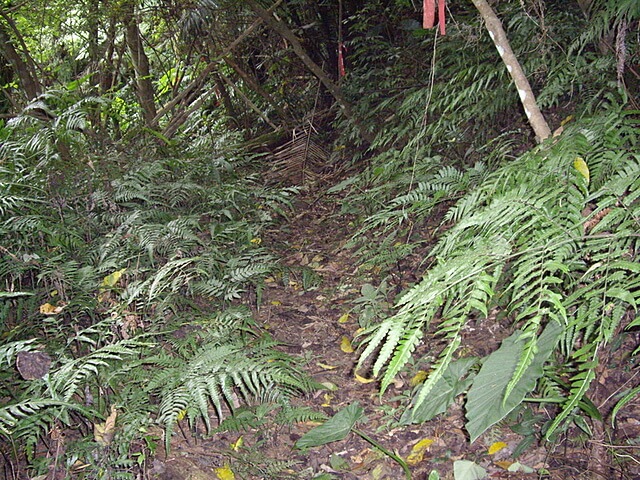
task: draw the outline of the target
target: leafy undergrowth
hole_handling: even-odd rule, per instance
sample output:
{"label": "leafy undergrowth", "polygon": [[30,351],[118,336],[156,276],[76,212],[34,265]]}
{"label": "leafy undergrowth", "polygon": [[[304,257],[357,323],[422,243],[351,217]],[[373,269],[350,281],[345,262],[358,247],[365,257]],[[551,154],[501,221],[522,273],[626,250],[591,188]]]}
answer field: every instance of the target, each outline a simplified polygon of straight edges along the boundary
{"label": "leafy undergrowth", "polygon": [[368,478],[591,478],[594,474],[629,479],[639,474],[635,452],[640,436],[636,373],[638,277],[637,249],[640,181],[637,120],[613,108],[608,113],[567,126],[564,135],[509,162],[452,167],[442,157],[426,156],[410,166],[389,162],[391,150],[371,160],[371,167],[351,177],[305,189],[267,187],[255,171],[264,167],[261,157],[234,150],[232,138],[175,155],[163,150],[126,168],[85,155],[62,168],[53,144],[24,141],[19,132],[3,145],[1,216],[2,331],[0,431],[6,478]]}
{"label": "leafy undergrowth", "polygon": [[[461,397],[449,393],[455,400],[445,411],[422,424],[412,424],[405,416],[413,394],[425,379],[425,370],[443,344],[425,341],[416,348],[415,358],[393,381],[381,397],[378,386],[363,372],[355,370],[359,356],[354,338],[362,326],[373,324],[391,313],[395,295],[416,280],[421,255],[428,255],[429,245],[422,246],[401,270],[387,271],[382,282],[380,268],[363,265],[350,246],[357,218],[340,213],[344,198],[326,199],[322,191],[307,193],[297,199],[290,221],[265,231],[261,244],[271,246],[282,256],[288,275],[267,278],[261,307],[257,311],[258,323],[282,342],[284,351],[303,360],[307,372],[324,388],[306,397],[297,398],[291,403],[333,419],[328,430],[315,432],[324,419],[317,417],[294,423],[285,420],[280,410],[266,407],[242,411],[238,422],[230,419],[217,435],[201,437],[196,444],[189,436],[176,440],[177,450],[156,465],[156,471],[166,478],[184,478],[186,470],[200,479],[215,474],[224,479],[224,465],[239,478],[296,478],[393,479],[406,478],[402,466],[390,455],[397,455],[408,467],[413,478],[486,478],[528,478],[568,479],[591,478],[591,437],[581,429],[579,416],[549,443],[542,440],[540,431],[553,420],[556,409],[536,403],[523,404],[471,444],[465,424],[465,408]],[[511,319],[493,317],[490,325],[477,317],[464,328],[461,350],[471,357],[482,358],[496,351],[513,330]],[[634,377],[627,353],[635,340],[625,336],[619,349],[611,352],[599,374],[598,398],[605,398],[627,388]],[[610,450],[619,455],[618,446],[631,456],[640,431],[636,419],[638,407],[630,403],[620,412],[613,436],[607,439]],[[634,478],[637,467],[620,456],[614,465],[605,455],[600,459],[621,478]],[[446,389],[437,390],[428,403],[443,406]],[[424,232],[438,228],[442,217],[433,217],[422,226]],[[464,390],[469,383],[451,376],[447,382]]]}

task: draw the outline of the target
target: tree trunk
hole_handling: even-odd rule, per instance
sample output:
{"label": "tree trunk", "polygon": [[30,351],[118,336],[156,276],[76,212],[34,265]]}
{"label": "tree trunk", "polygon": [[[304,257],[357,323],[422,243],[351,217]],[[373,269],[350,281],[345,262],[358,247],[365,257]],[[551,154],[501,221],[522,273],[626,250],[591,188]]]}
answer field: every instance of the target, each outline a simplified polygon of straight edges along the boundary
{"label": "tree trunk", "polygon": [[484,20],[490,36],[493,41],[515,84],[526,115],[539,143],[551,136],[551,131],[543,115],[538,106],[534,95],[528,80],[512,50],[501,23],[499,19],[486,0],[472,0]]}
{"label": "tree trunk", "polygon": [[292,31],[281,21],[277,19],[254,0],[245,0],[251,9],[272,29],[285,39],[291,46],[294,52],[311,72],[315,75],[335,99],[342,108],[345,115],[355,123],[359,130],[361,136],[366,142],[371,143],[373,139],[372,135],[364,129],[354,116],[351,105],[342,94],[340,89],[322,69],[322,68],[313,61],[306,52],[300,42]]}
{"label": "tree trunk", "polygon": [[[19,80],[28,102],[32,101],[42,93],[40,84],[36,76],[34,71],[18,52],[13,43],[10,36],[3,23],[0,22],[0,53],[12,67]],[[2,12],[2,17],[12,26],[11,19]]]}
{"label": "tree trunk", "polygon": [[156,109],[155,105],[153,84],[151,78],[149,60],[143,47],[142,36],[139,29],[135,13],[135,8],[133,2],[128,2],[125,14],[127,17],[125,21],[125,38],[131,57],[134,68],[136,80],[136,91],[147,127],[151,128],[155,128]]}

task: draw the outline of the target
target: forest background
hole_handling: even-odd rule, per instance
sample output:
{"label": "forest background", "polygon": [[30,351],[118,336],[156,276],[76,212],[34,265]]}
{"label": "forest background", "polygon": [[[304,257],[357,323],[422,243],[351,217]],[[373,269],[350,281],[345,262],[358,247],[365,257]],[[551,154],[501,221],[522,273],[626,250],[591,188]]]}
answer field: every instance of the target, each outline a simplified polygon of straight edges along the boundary
{"label": "forest background", "polygon": [[[483,440],[496,452],[503,449],[499,430],[509,428],[519,437],[502,472],[551,478],[635,478],[638,471],[638,343],[640,172],[638,109],[640,98],[640,2],[629,0],[424,1],[410,0],[143,0],[3,0],[0,5],[0,363],[0,435],[4,478],[152,478],[164,472],[155,461],[168,458],[177,437],[214,439],[223,432],[260,432],[264,437],[249,449],[236,442],[217,453],[210,466],[217,478],[350,478],[356,462],[308,460],[314,449],[356,435],[372,444],[408,478],[483,478],[487,467],[464,453],[433,464],[420,461],[431,443],[413,442],[387,450],[367,431],[363,408],[383,422],[374,433],[422,425],[458,407],[467,446]],[[337,387],[310,374],[311,354],[288,352],[262,317],[270,289],[281,288],[290,296],[347,287],[326,280],[315,262],[285,263],[283,250],[267,241],[306,211],[329,204],[342,236],[338,244],[354,257],[355,289],[336,315],[354,327],[340,345],[344,354],[356,347],[345,379],[359,388],[377,387],[371,406],[345,397],[336,410],[316,408],[310,400]],[[533,449],[578,446],[585,455],[568,474],[558,463],[543,462],[533,468],[516,459]],[[299,454],[283,458],[255,457],[273,425],[302,429],[286,446]],[[328,420],[329,435],[308,425]],[[385,478],[372,467],[367,478]]]}

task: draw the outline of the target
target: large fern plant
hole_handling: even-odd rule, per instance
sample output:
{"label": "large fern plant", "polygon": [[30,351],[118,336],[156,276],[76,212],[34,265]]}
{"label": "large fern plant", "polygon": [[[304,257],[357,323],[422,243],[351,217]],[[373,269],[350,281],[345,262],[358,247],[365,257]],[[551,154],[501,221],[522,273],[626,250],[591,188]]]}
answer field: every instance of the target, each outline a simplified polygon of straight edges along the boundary
{"label": "large fern plant", "polygon": [[[639,324],[632,320],[640,294],[640,268],[637,261],[640,224],[640,158],[636,152],[640,131],[633,116],[612,108],[608,115],[600,115],[578,122],[560,136],[496,170],[451,208],[445,221],[454,223],[431,252],[436,263],[426,272],[422,281],[401,297],[396,314],[363,333],[364,347],[358,367],[373,359],[372,372],[380,376],[383,393],[428,333],[445,343],[428,379],[418,389],[411,408],[415,418],[425,418],[415,412],[441,393],[443,376],[450,375],[461,344],[463,329],[475,318],[485,323],[495,321],[494,308],[513,318],[514,339],[509,340],[509,356],[517,358],[505,372],[504,363],[487,361],[469,390],[468,425],[472,440],[518,405],[543,373],[542,365],[553,353],[556,363],[568,365],[571,379],[567,389],[555,383],[562,407],[546,434],[551,435],[587,394],[602,349],[621,329]],[[490,398],[503,407],[493,412],[482,399]],[[495,376],[507,377],[496,396]],[[506,344],[494,354],[504,359]],[[554,382],[551,374],[545,379]]]}
{"label": "large fern plant", "polygon": [[[155,423],[165,428],[165,445],[169,447],[174,427],[184,416],[193,428],[198,420],[212,428],[210,410],[226,418],[240,405],[287,401],[290,396],[310,390],[314,386],[289,357],[279,352],[273,339],[261,334],[252,322],[247,291],[255,293],[252,302],[259,302],[263,279],[279,265],[260,244],[261,231],[280,215],[286,215],[293,189],[267,190],[247,167],[256,158],[233,149],[230,135],[219,138],[212,134],[186,148],[182,159],[171,156],[140,158],[112,152],[112,163],[93,156],[79,143],[74,145],[74,159],[65,159],[53,149],[58,131],[49,131],[45,139],[26,119],[0,131],[8,141],[2,145],[3,162],[0,168],[0,280],[0,332],[5,343],[0,349],[1,377],[0,437],[15,445],[13,461],[41,473],[56,467],[59,474],[74,475],[68,468],[76,457],[107,478],[135,478],[135,456],[146,456],[160,436],[153,432]],[[38,376],[21,377],[15,367],[19,358],[49,358]],[[51,432],[67,433],[76,440],[57,444]]]}

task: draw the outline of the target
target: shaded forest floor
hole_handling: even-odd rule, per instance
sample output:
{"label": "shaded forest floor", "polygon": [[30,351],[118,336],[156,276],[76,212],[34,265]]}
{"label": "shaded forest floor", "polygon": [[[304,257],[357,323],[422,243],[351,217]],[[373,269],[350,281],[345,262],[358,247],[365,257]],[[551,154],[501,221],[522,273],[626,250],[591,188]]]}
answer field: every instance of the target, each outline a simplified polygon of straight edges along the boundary
{"label": "shaded forest floor", "polygon": [[[463,405],[458,403],[444,415],[422,425],[399,425],[399,419],[410,398],[411,380],[420,369],[429,366],[426,362],[401,375],[381,399],[376,382],[364,383],[353,375],[359,351],[350,352],[345,339],[353,339],[359,327],[357,306],[363,284],[380,285],[379,272],[359,269],[354,253],[345,246],[353,233],[351,219],[339,214],[342,199],[324,195],[320,189],[300,195],[290,219],[267,233],[262,239],[282,260],[289,278],[269,279],[259,302],[250,299],[259,326],[280,341],[285,352],[300,359],[302,368],[327,388],[307,397],[294,399],[295,405],[306,406],[330,416],[356,401],[364,408],[366,418],[357,427],[382,446],[406,459],[419,441],[426,440],[429,445],[421,460],[411,465],[412,479],[427,479],[434,469],[441,478],[453,479],[453,462],[466,459],[486,469],[490,478],[523,479],[640,478],[640,469],[633,457],[612,466],[612,457],[606,453],[600,458],[593,458],[594,452],[604,452],[592,442],[614,443],[616,439],[590,438],[576,428],[566,433],[554,445],[532,442],[517,459],[511,454],[524,437],[513,432],[510,425],[524,425],[528,419],[515,417],[492,429],[470,446],[465,430]],[[216,478],[215,469],[228,465],[240,478],[324,478],[381,480],[405,478],[400,465],[352,432],[343,440],[303,452],[294,448],[295,441],[318,423],[310,422],[278,426],[273,412],[264,412],[261,425],[235,432],[222,432],[194,439],[184,426],[183,436],[178,435],[169,457],[159,456],[150,467],[152,477],[166,479],[196,479]],[[508,319],[502,325],[499,321],[470,324],[466,331],[464,350],[478,356],[487,355],[508,335]],[[419,264],[428,252],[415,252],[414,260],[392,275],[396,284],[389,287],[391,297],[411,283],[425,268]],[[635,404],[618,421],[618,434],[627,440],[640,437],[640,408]],[[415,354],[415,358],[428,357],[435,352],[425,341]],[[510,472],[506,469],[516,461],[531,469],[532,473]],[[435,217],[426,228],[436,229],[441,219]],[[552,413],[540,408],[538,415],[549,418]]]}

